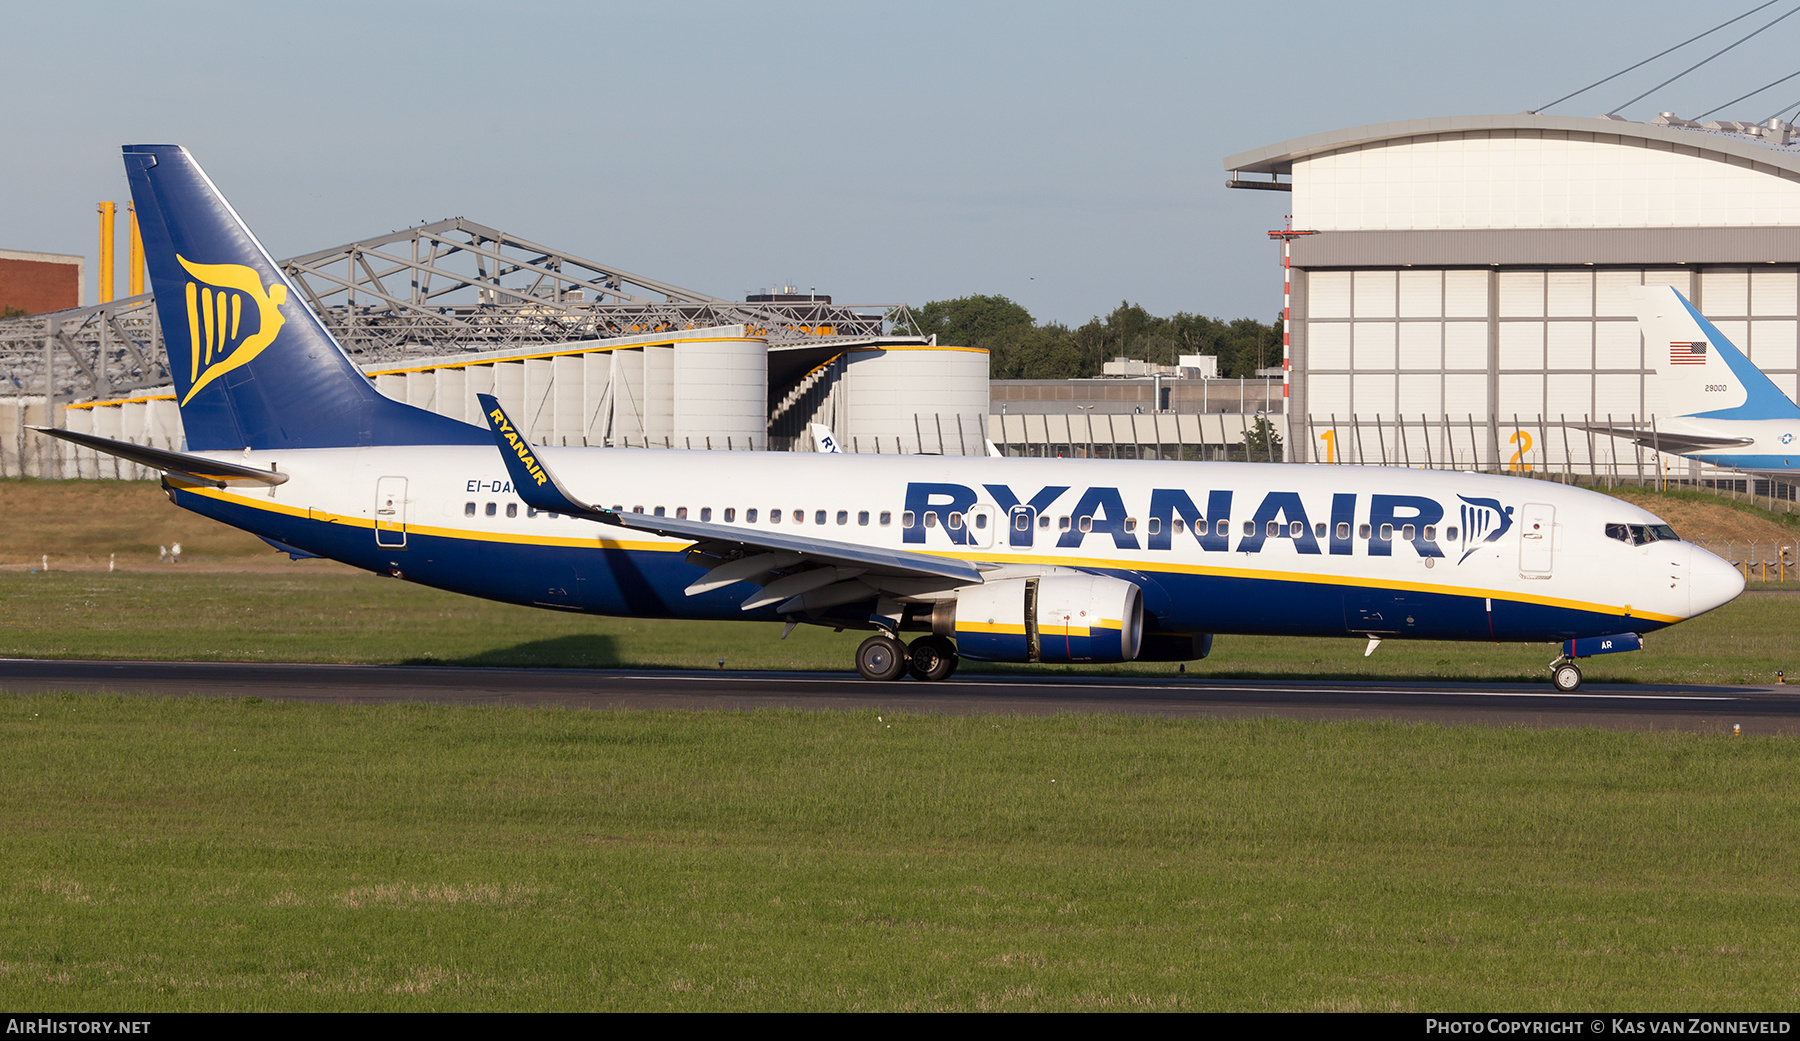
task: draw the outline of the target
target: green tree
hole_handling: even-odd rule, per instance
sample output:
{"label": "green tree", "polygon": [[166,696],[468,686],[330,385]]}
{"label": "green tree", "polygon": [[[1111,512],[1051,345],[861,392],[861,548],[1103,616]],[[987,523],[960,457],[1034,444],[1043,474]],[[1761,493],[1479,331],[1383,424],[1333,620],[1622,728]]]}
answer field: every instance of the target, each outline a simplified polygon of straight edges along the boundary
{"label": "green tree", "polygon": [[1104,318],[1096,316],[1074,330],[1057,323],[1038,324],[1024,307],[1003,296],[976,295],[950,300],[929,302],[912,312],[923,334],[939,336],[939,343],[982,348],[989,352],[991,377],[998,379],[1063,379],[1101,376],[1104,364],[1119,356],[1171,366],[1184,354],[1217,355],[1220,375],[1229,378],[1250,377],[1256,369],[1280,363],[1281,323],[1270,326],[1249,318],[1226,321],[1183,311],[1167,318],[1153,315],[1140,305],[1124,301]]}
{"label": "green tree", "polygon": [[948,301],[932,301],[915,310],[912,314],[924,335],[937,335],[941,343],[963,346],[984,347],[995,339],[1019,334],[1036,327],[1036,321],[1024,307],[1003,296],[973,295]]}
{"label": "green tree", "polygon": [[1267,416],[1259,416],[1246,430],[1240,445],[1243,460],[1251,462],[1282,462],[1284,457],[1282,438],[1272,421]]}

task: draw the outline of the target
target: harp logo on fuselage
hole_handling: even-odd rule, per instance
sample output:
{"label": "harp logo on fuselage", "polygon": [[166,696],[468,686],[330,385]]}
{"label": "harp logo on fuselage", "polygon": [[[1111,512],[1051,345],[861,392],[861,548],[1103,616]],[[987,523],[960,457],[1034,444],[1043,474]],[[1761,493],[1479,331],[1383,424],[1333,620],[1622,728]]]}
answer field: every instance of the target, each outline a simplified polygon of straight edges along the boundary
{"label": "harp logo on fuselage", "polygon": [[178,255],[178,261],[191,277],[184,288],[189,330],[189,389],[179,403],[185,407],[203,387],[226,374],[249,363],[275,340],[285,320],[279,309],[287,302],[287,286],[279,281],[264,287],[257,272],[248,266],[233,264],[196,264]]}
{"label": "harp logo on fuselage", "polygon": [[1497,500],[1490,498],[1474,498],[1458,495],[1462,502],[1460,509],[1461,529],[1460,545],[1465,550],[1458,562],[1465,560],[1481,546],[1498,541],[1512,526],[1513,507],[1502,506]]}

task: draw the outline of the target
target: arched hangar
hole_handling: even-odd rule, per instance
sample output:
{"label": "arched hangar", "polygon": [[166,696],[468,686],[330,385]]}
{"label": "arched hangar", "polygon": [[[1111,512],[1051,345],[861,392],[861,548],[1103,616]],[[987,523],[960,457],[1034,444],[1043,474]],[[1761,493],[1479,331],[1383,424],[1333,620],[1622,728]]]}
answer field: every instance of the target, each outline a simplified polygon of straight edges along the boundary
{"label": "arched hangar", "polygon": [[[1515,452],[1512,428],[1555,431],[1557,424],[1651,422],[1662,407],[1625,287],[1650,283],[1673,285],[1693,301],[1792,397],[1800,387],[1800,131],[1787,124],[1697,123],[1667,115],[1647,124],[1617,119],[1521,114],[1417,119],[1314,134],[1226,158],[1230,187],[1291,192],[1292,214],[1285,241],[1288,282],[1288,441],[1300,459],[1340,458],[1397,461],[1396,444],[1417,460],[1495,467]],[[1542,462],[1556,467],[1608,449],[1549,434]]]}

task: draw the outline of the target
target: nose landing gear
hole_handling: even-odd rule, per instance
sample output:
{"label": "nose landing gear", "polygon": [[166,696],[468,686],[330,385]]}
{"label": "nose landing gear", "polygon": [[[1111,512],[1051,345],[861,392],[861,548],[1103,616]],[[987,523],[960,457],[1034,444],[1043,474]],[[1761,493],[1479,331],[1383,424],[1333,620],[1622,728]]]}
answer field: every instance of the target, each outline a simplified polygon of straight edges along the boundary
{"label": "nose landing gear", "polygon": [[1603,636],[1566,640],[1562,646],[1562,654],[1550,663],[1552,684],[1559,692],[1569,693],[1579,689],[1583,675],[1575,659],[1591,656],[1639,650],[1644,645],[1642,636],[1633,632]]}

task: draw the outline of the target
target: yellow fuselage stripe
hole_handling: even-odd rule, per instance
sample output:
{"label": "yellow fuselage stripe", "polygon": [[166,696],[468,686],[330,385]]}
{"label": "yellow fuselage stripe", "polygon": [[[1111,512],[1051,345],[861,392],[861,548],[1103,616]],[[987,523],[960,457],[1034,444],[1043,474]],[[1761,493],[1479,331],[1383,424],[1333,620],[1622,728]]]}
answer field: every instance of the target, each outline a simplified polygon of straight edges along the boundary
{"label": "yellow fuselage stripe", "polygon": [[[1170,562],[1027,554],[1023,555],[985,556],[964,552],[914,550],[931,556],[969,561],[1039,564],[1072,568],[1159,573],[1432,593],[1451,596],[1485,598],[1672,623],[1684,620],[1683,616],[1667,615],[1624,606],[1602,604],[1514,591],[1474,588],[1354,576],[1303,574],[1266,569],[1236,568]],[[468,541],[578,548],[601,548],[685,554],[693,542],[672,546],[666,541],[526,535],[424,525],[408,521],[405,529],[424,535]],[[330,523],[374,529],[374,520],[248,499],[211,488],[190,484],[170,475],[166,480],[185,491],[244,507]]]}

